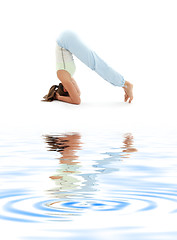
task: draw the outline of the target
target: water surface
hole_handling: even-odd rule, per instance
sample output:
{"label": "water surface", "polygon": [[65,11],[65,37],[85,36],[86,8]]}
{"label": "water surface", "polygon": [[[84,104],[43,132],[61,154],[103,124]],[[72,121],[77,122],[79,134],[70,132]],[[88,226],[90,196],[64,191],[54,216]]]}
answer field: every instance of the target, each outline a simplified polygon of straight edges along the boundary
{"label": "water surface", "polygon": [[9,231],[5,233],[7,237],[13,235],[13,239],[59,239],[105,239],[148,239],[177,239],[177,233],[176,225],[177,215],[177,155],[175,135],[159,135],[153,134],[111,133],[107,132],[101,134],[72,132],[73,133],[62,133],[35,135],[13,135],[9,136],[1,135],[1,145],[0,176],[1,180],[0,197],[0,221]]}

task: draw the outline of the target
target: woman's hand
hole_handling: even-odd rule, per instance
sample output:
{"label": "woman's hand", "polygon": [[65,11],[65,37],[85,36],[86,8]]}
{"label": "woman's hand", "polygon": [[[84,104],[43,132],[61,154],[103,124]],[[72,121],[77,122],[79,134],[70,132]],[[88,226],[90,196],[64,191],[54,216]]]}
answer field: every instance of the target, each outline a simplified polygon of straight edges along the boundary
{"label": "woman's hand", "polygon": [[58,92],[57,91],[55,94],[55,99],[60,100],[58,99],[60,96]]}

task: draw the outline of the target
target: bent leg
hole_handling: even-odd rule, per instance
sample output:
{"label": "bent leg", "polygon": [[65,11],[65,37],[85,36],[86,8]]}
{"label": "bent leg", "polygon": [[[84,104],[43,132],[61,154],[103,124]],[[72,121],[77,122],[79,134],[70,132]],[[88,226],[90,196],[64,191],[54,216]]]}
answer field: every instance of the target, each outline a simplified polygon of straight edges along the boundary
{"label": "bent leg", "polygon": [[70,31],[64,31],[57,39],[57,43],[62,47],[68,50],[73,54],[86,65],[91,69],[93,70],[105,80],[114,85],[115,86],[123,87],[125,83],[124,77],[112,68],[105,62],[93,51],[87,47],[84,43],[80,41],[76,34]]}

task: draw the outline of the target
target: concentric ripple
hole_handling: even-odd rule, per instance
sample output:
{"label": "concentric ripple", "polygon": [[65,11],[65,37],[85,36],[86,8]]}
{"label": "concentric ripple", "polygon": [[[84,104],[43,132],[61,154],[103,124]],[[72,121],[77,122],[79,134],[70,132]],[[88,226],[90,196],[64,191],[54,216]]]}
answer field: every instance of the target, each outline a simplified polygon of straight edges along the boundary
{"label": "concentric ripple", "polygon": [[[12,190],[8,192],[1,193],[1,210],[0,219],[12,221],[23,222],[32,222],[55,221],[71,221],[74,216],[79,216],[83,214],[87,211],[116,211],[121,213],[119,214],[126,214],[134,212],[147,211],[154,210],[159,207],[159,200],[163,200],[161,208],[163,208],[163,204],[170,205],[170,202],[177,204],[177,194],[173,193],[165,192],[154,192],[136,191],[136,190],[132,192],[124,190],[120,191],[120,190],[112,193],[112,199],[77,199],[77,201],[73,199],[45,199],[41,196],[33,196],[28,193],[25,193],[17,189],[16,191]],[[177,213],[177,205],[176,208],[167,210],[170,213]]]}
{"label": "concentric ripple", "polygon": [[14,194],[10,193],[10,194],[3,195],[3,198],[1,194],[1,199],[5,200],[5,204],[2,207],[3,212],[4,213],[0,214],[0,219],[22,222],[39,222],[45,220],[51,220],[55,219],[59,220],[63,217],[61,216],[52,214],[58,212],[58,211],[54,209],[45,207],[40,209],[39,207],[37,208],[38,205],[43,202],[37,202],[42,199],[41,198],[36,196],[31,196],[27,194],[22,193]]}
{"label": "concentric ripple", "polygon": [[117,200],[99,200],[95,199],[89,200],[83,199],[79,201],[55,199],[47,200],[41,200],[41,198],[36,196],[31,196],[27,194],[21,193],[14,193],[11,192],[4,194],[1,193],[1,200],[5,200],[5,204],[1,206],[4,212],[0,214],[0,218],[6,220],[22,222],[31,222],[52,221],[56,220],[61,221],[71,220],[70,216],[74,216],[81,215],[85,210],[98,211],[117,211],[122,209],[129,205],[129,203],[123,201]]}

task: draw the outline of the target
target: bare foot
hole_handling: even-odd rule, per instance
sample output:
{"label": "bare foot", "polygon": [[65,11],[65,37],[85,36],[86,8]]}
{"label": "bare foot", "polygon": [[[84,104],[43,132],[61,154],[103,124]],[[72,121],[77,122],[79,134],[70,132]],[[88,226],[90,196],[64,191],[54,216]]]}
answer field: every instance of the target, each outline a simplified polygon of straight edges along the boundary
{"label": "bare foot", "polygon": [[123,88],[125,92],[124,99],[124,100],[126,103],[129,98],[129,102],[130,104],[133,99],[133,84],[129,83],[131,82],[125,81],[125,84]]}

